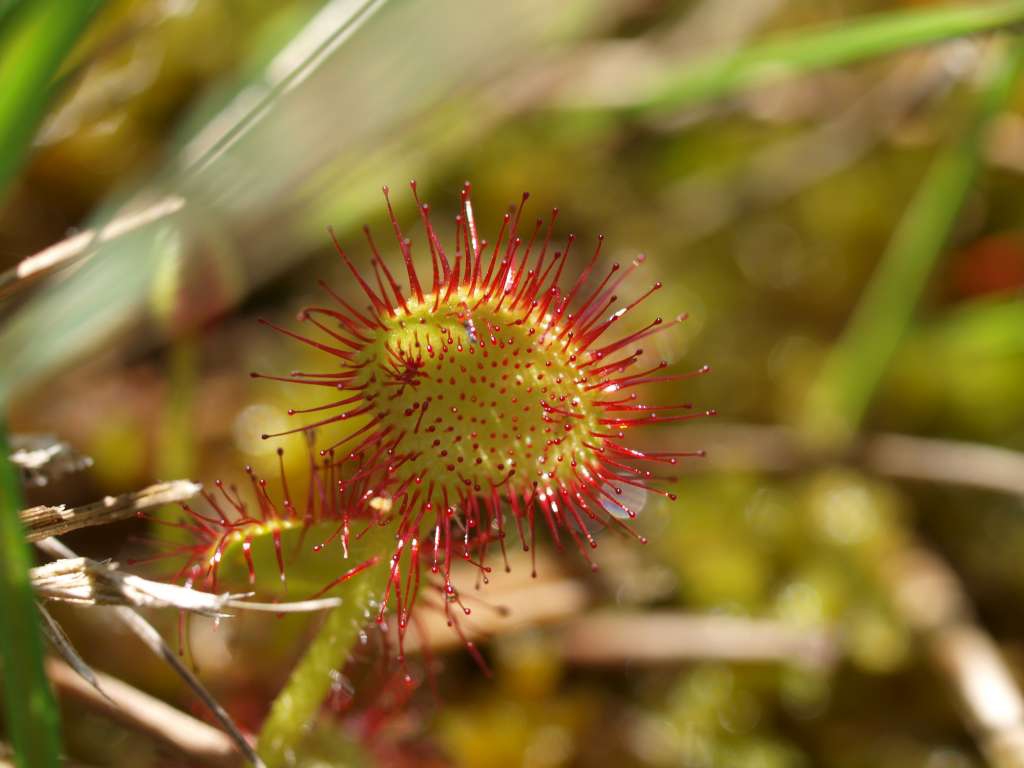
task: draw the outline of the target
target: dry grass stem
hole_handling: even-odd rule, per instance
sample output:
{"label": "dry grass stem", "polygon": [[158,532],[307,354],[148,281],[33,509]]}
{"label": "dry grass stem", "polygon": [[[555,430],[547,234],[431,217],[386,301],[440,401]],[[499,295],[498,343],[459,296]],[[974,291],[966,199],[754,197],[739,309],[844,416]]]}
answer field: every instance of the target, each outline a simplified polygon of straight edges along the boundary
{"label": "dry grass stem", "polygon": [[864,461],[867,467],[876,473],[892,477],[963,486],[1024,496],[1024,453],[989,445],[941,439],[934,439],[895,434],[879,434],[867,439],[864,451]]}
{"label": "dry grass stem", "polygon": [[[563,658],[575,664],[590,665],[633,663],[670,663],[698,659],[759,662],[782,661],[823,667],[834,663],[840,652],[837,639],[831,632],[790,625],[779,621],[674,613],[612,612],[588,616],[581,615],[590,601],[586,586],[565,573],[553,558],[538,554],[537,578],[530,577],[530,555],[510,552],[511,572],[497,570],[489,577],[490,582],[482,598],[471,602],[472,615],[459,621],[467,640],[479,640],[545,624],[557,624]],[[405,649],[412,652],[427,643],[431,651],[454,650],[461,647],[462,639],[448,626],[442,611],[430,609],[417,611],[414,631],[405,637]],[[456,578],[472,584],[475,571],[461,563],[455,568]]]}
{"label": "dry grass stem", "polygon": [[50,614],[42,604],[38,604],[39,611],[43,620],[41,627],[46,638],[57,651],[82,679],[98,691],[101,695],[105,695],[99,687],[98,679],[94,670],[80,656],[61,626]]}
{"label": "dry grass stem", "polygon": [[970,727],[983,753],[994,768],[1024,768],[1024,699],[1010,669],[1004,660],[994,640],[974,621],[968,597],[957,576],[943,560],[923,547],[913,546],[887,561],[885,570],[896,604],[910,625],[919,632],[932,659],[944,673],[957,695]]}
{"label": "dry grass stem", "polygon": [[100,245],[178,212],[185,206],[185,200],[177,196],[170,196],[144,208],[118,216],[99,229],[86,229],[22,260],[12,268],[0,274],[0,298],[19,290],[41,277],[84,256]]}
{"label": "dry grass stem", "polygon": [[687,441],[706,448],[708,458],[679,465],[678,470],[691,472],[745,470],[773,472],[794,472],[825,462],[843,460],[858,464],[883,477],[967,487],[1024,496],[1024,453],[986,444],[885,433],[866,435],[848,456],[825,456],[807,452],[800,443],[796,432],[786,427],[720,423],[709,427],[691,427],[687,433]]}
{"label": "dry grass stem", "polygon": [[[114,606],[113,615],[153,653],[171,667],[201,701],[207,706],[224,729],[240,753],[256,768],[266,768],[265,764],[226,711],[178,656],[167,644],[156,629],[131,606]],[[78,557],[71,549],[54,537],[37,542],[37,546],[52,557],[64,559],[74,559]]]}
{"label": "dry grass stem", "polygon": [[50,657],[46,663],[47,674],[58,694],[63,699],[75,701],[122,724],[131,729],[149,736],[170,747],[187,759],[189,765],[196,765],[232,768],[242,765],[242,761],[230,737],[213,727],[186,714],[114,677],[101,673],[95,673],[101,692],[81,679],[76,670],[59,660]]}
{"label": "dry grass stem", "polygon": [[569,622],[563,629],[561,643],[564,658],[572,663],[598,665],[631,663],[650,664],[676,663],[693,660],[713,660],[733,662],[785,662],[817,667],[833,665],[840,653],[837,637],[827,630],[802,627],[774,620],[724,616],[704,616],[679,613],[641,613],[607,612],[580,617]]}
{"label": "dry grass stem", "polygon": [[85,558],[62,558],[46,565],[33,568],[30,573],[31,582],[38,596],[43,599],[85,605],[126,605],[138,608],[172,608],[211,617],[227,617],[226,609],[249,610],[278,613],[310,612],[338,607],[342,600],[337,598],[278,603],[247,602],[244,595],[226,593],[212,594],[172,584],[150,580],[120,571],[116,563],[103,563]]}
{"label": "dry grass stem", "polygon": [[131,517],[143,511],[168,504],[189,500],[201,490],[201,486],[188,480],[176,480],[168,482],[155,484],[136,492],[106,497],[99,501],[80,507],[68,509],[64,505],[54,506],[38,506],[21,511],[20,516],[28,541],[35,542],[51,537],[62,535],[81,528],[107,524]]}
{"label": "dry grass stem", "polygon": [[59,440],[51,435],[22,434],[10,436],[11,450],[9,460],[21,470],[26,485],[40,487],[65,475],[81,471],[90,467],[93,463],[91,457],[80,453],[67,443]]}

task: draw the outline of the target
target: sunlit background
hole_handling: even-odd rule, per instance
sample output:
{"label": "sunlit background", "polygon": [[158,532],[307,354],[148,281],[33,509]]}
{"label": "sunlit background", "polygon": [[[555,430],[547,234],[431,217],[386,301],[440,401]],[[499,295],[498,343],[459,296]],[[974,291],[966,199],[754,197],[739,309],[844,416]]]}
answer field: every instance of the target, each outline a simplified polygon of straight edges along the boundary
{"label": "sunlit background", "polygon": [[[53,434],[93,460],[90,468],[26,489],[26,503],[79,505],[167,480],[239,479],[246,464],[273,476],[280,444],[302,465],[302,438],[263,442],[259,435],[295,426],[286,410],[319,404],[315,394],[247,374],[317,368],[318,356],[257,323],[260,316],[287,325],[301,307],[324,301],[317,280],[355,296],[325,229],[332,225],[359,264],[369,264],[363,224],[394,254],[381,187],[389,184],[399,220],[427,254],[408,183],[412,178],[448,238],[464,180],[472,180],[477,220],[488,238],[526,190],[532,217],[560,207],[556,235],[578,234],[580,264],[603,233],[606,264],[647,257],[630,291],[663,281],[648,314],[689,319],[659,340],[657,352],[678,373],[711,364],[712,373],[651,394],[718,410],[717,418],[660,428],[653,437],[664,450],[708,450],[678,465],[677,503],[647,498],[636,526],[650,543],[603,534],[594,574],[578,555],[543,542],[534,580],[527,557],[476,595],[469,623],[494,674],[487,678],[442,621],[411,663],[419,687],[399,696],[377,645],[370,642],[343,671],[296,764],[314,766],[809,768],[813,766],[957,768],[1024,765],[1024,703],[1013,682],[1024,667],[1024,418],[1024,95],[1015,84],[1022,43],[1003,33],[941,39],[972,30],[967,17],[930,36],[905,25],[880,43],[854,21],[873,13],[937,14],[947,8],[1024,10],[1019,2],[957,4],[918,0],[571,0],[567,2],[140,0],[105,3],[59,69],[55,93],[0,207],[0,379],[11,434]],[[255,733],[317,619],[246,614],[220,623],[195,618],[187,630],[198,674],[244,731]],[[52,608],[85,661],[203,720],[213,720],[173,672],[112,624],[104,608]],[[58,690],[65,752],[75,766],[178,766],[200,759]],[[131,519],[65,537],[79,554],[126,561],[150,555],[159,535]],[[174,645],[178,617],[165,610],[150,616]],[[780,39],[764,60],[752,45]]]}

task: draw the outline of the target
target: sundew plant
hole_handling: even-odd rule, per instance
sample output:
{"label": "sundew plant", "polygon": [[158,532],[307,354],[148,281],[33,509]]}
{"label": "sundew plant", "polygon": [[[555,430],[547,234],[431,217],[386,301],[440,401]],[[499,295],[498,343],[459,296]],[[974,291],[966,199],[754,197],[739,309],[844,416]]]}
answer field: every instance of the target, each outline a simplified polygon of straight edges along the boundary
{"label": "sundew plant", "polygon": [[1024,474],[1024,247],[1019,214],[1023,165],[1021,0],[809,3],[769,1],[466,3],[450,0],[245,0],[237,3],[10,1],[0,11],[0,765],[598,768],[1024,765],[1020,655]]}
{"label": "sundew plant", "polygon": [[[384,192],[407,287],[401,286],[366,228],[374,287],[335,240],[338,253],[363,295],[359,308],[323,284],[329,306],[307,307],[299,315],[313,330],[310,336],[278,326],[276,330],[324,354],[321,369],[278,376],[256,373],[252,376],[311,387],[327,395],[328,403],[287,412],[306,424],[262,439],[298,432],[331,434],[329,426],[354,422],[360,425],[311,454],[307,499],[299,505],[287,492],[277,504],[254,474],[250,501],[220,484],[201,510],[185,505],[190,520],[182,527],[196,539],[183,572],[190,586],[226,587],[222,571],[247,569],[249,586],[258,584],[257,562],[277,561],[272,581],[286,582],[289,568],[337,572],[313,597],[318,597],[355,578],[372,581],[376,589],[367,589],[379,625],[395,615],[398,662],[405,664],[404,640],[420,590],[428,592],[456,633],[460,614],[471,615],[452,577],[453,562],[465,561],[485,583],[497,548],[503,568],[509,570],[508,545],[535,552],[539,526],[559,549],[569,540],[588,562],[600,529],[621,529],[644,541],[629,525],[648,491],[677,499],[659,486],[674,479],[655,474],[698,452],[642,450],[631,437],[635,428],[693,419],[689,402],[656,408],[639,400],[645,385],[680,382],[694,374],[660,374],[668,362],[646,365],[643,343],[685,317],[655,318],[631,333],[615,334],[616,325],[662,285],[657,282],[632,301],[619,299],[620,287],[645,260],[638,256],[625,270],[615,263],[589,284],[604,238],[574,276],[573,235],[557,250],[550,240],[558,209],[520,235],[525,200],[504,218],[493,246],[479,236],[467,182],[454,225],[454,246],[444,247],[431,222],[429,206],[416,198],[431,264],[429,284],[421,285],[411,247]],[[272,765],[281,761],[329,691],[332,670],[344,664],[345,651],[369,606],[350,596],[329,620],[262,731],[260,747]],[[465,645],[487,669],[471,640]]]}

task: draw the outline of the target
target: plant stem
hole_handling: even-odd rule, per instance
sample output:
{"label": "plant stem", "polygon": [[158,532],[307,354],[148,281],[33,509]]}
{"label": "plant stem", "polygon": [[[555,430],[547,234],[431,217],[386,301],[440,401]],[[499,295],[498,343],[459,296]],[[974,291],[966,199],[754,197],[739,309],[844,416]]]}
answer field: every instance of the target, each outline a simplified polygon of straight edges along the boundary
{"label": "plant stem", "polygon": [[283,690],[277,696],[259,734],[258,751],[269,768],[295,765],[297,747],[315,722],[315,718],[330,690],[334,674],[342,670],[364,628],[374,620],[377,602],[383,595],[389,573],[387,555],[393,542],[393,533],[387,528],[370,531],[359,544],[361,550],[367,545],[373,546],[381,560],[348,582],[344,595],[345,602],[327,615],[315,638],[293,671]]}
{"label": "plant stem", "polygon": [[21,507],[20,479],[10,459],[5,425],[0,421],[0,607],[0,665],[2,669],[7,733],[14,747],[14,763],[21,768],[56,768],[59,763],[60,736],[58,711],[43,669],[43,647],[38,625],[38,614],[28,575],[30,555],[18,514]]}
{"label": "plant stem", "polygon": [[841,448],[856,432],[882,378],[905,333],[934,266],[942,252],[980,165],[983,141],[990,124],[1007,106],[1024,63],[1024,42],[1015,37],[994,68],[971,121],[958,140],[940,152],[907,209],[839,341],[827,357],[822,370],[810,388],[800,425],[809,443],[828,448]]}

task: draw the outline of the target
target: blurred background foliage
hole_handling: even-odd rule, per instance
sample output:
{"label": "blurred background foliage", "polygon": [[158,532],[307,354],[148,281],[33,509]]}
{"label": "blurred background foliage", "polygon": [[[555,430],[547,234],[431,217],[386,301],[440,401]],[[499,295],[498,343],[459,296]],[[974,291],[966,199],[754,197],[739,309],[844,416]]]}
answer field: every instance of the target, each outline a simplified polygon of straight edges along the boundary
{"label": "blurred background foliage", "polygon": [[[946,563],[1014,672],[1024,664],[1023,504],[1018,460],[990,490],[932,482],[972,474],[959,448],[971,443],[1024,452],[1024,231],[1020,217],[1024,168],[1024,94],[1015,82],[1019,44],[1003,35],[944,38],[1024,17],[1022,3],[953,4],[927,0],[576,0],[562,3],[116,0],[105,4],[56,74],[54,96],[0,207],[0,272],[56,242],[85,231],[89,250],[49,276],[0,286],[0,385],[13,432],[52,432],[94,458],[92,471],[30,493],[30,502],[78,504],[168,478],[238,478],[246,463],[273,475],[277,457],[259,435],[289,426],[287,409],[318,404],[308,393],[249,378],[248,372],[317,368],[316,357],[257,325],[259,315],[286,323],[302,305],[320,302],[316,279],[350,290],[324,230],[328,224],[359,254],[362,223],[386,233],[381,184],[396,188],[397,213],[411,230],[417,213],[403,185],[413,177],[440,221],[451,221],[463,179],[473,180],[478,218],[488,229],[525,189],[537,216],[559,205],[559,234],[606,235],[608,262],[649,254],[634,290],[660,279],[653,313],[690,317],[657,351],[680,372],[710,363],[714,373],[660,393],[717,409],[724,424],[662,429],[658,442],[711,453],[681,465],[675,504],[649,499],[638,523],[647,546],[603,537],[597,575],[567,552],[534,583],[480,593],[481,611],[523,587],[551,605],[546,623],[493,629],[483,647],[496,675],[489,679],[450,641],[415,663],[422,685],[408,697],[396,694],[372,642],[344,673],[299,762],[303,765],[505,766],[884,767],[961,768],[1002,763],[965,710],[901,593],[893,564],[921,547]],[[242,616],[218,626],[193,620],[189,640],[203,679],[244,728],[256,730],[309,630],[309,619]],[[821,639],[820,653],[766,653],[754,635],[725,659],[715,645],[651,663],[619,643],[598,663],[570,641],[580,615],[643,617],[647,613],[749,619]],[[169,670],[144,656],[96,610],[56,612],[89,663],[204,717]],[[178,755],[79,706],[62,703],[64,751],[85,765],[186,765]],[[124,559],[146,554],[144,523],[133,521],[67,537],[83,555]],[[872,458],[870,434],[927,436],[933,454]],[[854,22],[874,12],[907,14],[889,37]],[[142,222],[121,234],[103,229],[142,211]],[[298,438],[284,442],[297,466],[305,460]],[[864,402],[844,411],[847,386]],[[651,641],[638,619],[635,643]]]}

